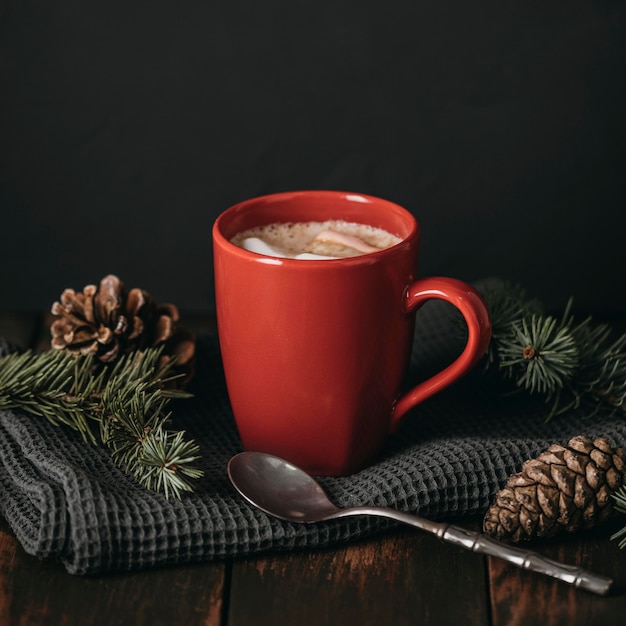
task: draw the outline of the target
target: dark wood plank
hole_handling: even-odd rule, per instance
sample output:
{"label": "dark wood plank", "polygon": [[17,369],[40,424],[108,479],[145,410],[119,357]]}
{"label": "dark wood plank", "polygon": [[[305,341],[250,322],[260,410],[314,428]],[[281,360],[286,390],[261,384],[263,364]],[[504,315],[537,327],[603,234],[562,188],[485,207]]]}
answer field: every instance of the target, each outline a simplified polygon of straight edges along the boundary
{"label": "dark wood plank", "polygon": [[229,625],[294,625],[305,626],[358,624],[362,626],[388,624],[396,626],[411,625],[488,624],[485,563],[481,556],[442,543],[432,536],[409,530],[398,530],[369,540],[327,550],[276,555],[237,562],[233,567],[229,613]]}
{"label": "dark wood plank", "polygon": [[71,576],[58,564],[50,560],[40,560],[25,553],[3,519],[0,523],[0,626],[46,626],[66,624],[79,624],[87,626],[98,626],[150,624],[173,624],[219,626],[222,622],[226,566],[222,563],[183,566],[126,573],[87,577]]}
{"label": "dark wood plank", "polygon": [[626,550],[620,550],[616,542],[609,539],[610,534],[626,523],[626,518],[612,520],[603,528],[532,544],[531,548],[555,560],[580,566],[615,579],[615,589],[609,597],[597,596],[543,576],[515,568],[498,559],[489,559],[490,589],[493,614],[493,626],[535,626],[539,623],[543,626],[585,626],[598,624],[604,626],[623,626],[626,619]]}

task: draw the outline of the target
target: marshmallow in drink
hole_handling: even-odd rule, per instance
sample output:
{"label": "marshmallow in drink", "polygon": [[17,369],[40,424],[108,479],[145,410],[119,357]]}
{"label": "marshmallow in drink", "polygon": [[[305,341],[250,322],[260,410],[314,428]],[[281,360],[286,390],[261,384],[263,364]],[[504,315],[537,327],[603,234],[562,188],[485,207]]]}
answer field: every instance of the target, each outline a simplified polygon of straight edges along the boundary
{"label": "marshmallow in drink", "polygon": [[243,239],[240,245],[244,249],[255,253],[282,258],[286,256],[268,244],[263,240],[257,237],[248,237]]}
{"label": "marshmallow in drink", "polygon": [[357,236],[336,231],[331,229],[321,231],[312,241],[320,241],[344,246],[365,254],[378,251],[382,248],[377,248],[368,244]]}
{"label": "marshmallow in drink", "polygon": [[[249,251],[269,256],[272,256],[280,258],[285,258],[288,256],[274,248],[258,237],[248,237],[243,240],[241,247]],[[310,253],[301,253],[289,258],[293,258],[303,260],[320,260],[338,258],[329,256]]]}
{"label": "marshmallow in drink", "polygon": [[347,222],[340,220],[330,220],[326,222],[278,223],[256,227],[239,233],[231,239],[232,243],[252,252],[274,257],[307,260],[320,260],[352,257],[379,251],[400,242],[399,238],[381,229],[372,226]]}

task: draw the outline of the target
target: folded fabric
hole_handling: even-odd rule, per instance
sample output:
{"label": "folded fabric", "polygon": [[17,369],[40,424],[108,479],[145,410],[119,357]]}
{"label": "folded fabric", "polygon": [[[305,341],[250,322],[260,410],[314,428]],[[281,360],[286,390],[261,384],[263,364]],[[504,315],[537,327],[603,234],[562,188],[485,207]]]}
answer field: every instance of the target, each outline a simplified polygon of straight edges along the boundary
{"label": "folded fabric", "polygon": [[[205,476],[195,483],[195,492],[174,501],[142,488],[112,462],[106,449],[84,443],[76,433],[18,411],[0,410],[0,509],[27,553],[59,559],[71,574],[89,574],[213,560],[278,550],[314,548],[339,544],[385,529],[389,523],[375,518],[349,518],[311,525],[290,524],[269,517],[244,502],[230,485],[225,468],[230,457],[242,450],[224,384],[217,337],[209,334],[198,341],[198,367],[191,389],[195,398],[173,404],[174,428],[183,430],[200,445]],[[613,446],[626,444],[625,420],[607,417],[586,418],[583,412],[571,412],[545,423],[546,404],[523,397],[503,397],[478,371],[416,408],[401,431],[389,439],[378,462],[353,476],[320,480],[332,499],[339,505],[373,504],[390,506],[436,519],[482,514],[511,473],[553,443],[566,443],[573,435],[605,436]],[[434,301],[424,306],[418,317],[409,382],[445,366],[461,349],[449,305]]]}

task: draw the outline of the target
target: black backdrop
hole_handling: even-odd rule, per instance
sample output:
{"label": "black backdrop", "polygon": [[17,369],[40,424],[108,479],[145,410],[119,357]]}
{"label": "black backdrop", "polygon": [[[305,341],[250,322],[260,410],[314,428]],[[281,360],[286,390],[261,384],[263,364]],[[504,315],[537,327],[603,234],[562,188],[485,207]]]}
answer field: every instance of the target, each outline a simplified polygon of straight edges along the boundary
{"label": "black backdrop", "polygon": [[553,308],[561,308],[571,294],[580,310],[626,312],[625,250],[626,168],[626,3],[620,1],[450,0],[331,1],[142,0],[93,3],[82,0],[0,0],[0,308],[19,311],[47,308],[64,287],[80,288],[112,271],[128,285],[144,287],[159,300],[176,302],[181,309],[209,310],[213,305],[210,229],[216,215],[231,204],[251,196],[289,189],[320,188],[341,189],[383,196],[406,206],[418,217],[422,228],[422,274],[447,274],[469,280],[496,274],[519,282]]}

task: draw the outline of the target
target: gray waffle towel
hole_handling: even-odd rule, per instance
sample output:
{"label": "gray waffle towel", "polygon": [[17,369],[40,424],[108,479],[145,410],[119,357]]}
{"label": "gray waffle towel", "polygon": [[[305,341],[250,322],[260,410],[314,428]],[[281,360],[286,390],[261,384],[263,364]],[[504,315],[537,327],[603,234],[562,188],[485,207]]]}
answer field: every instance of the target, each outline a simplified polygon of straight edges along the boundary
{"label": "gray waffle towel", "polygon": [[[198,341],[198,371],[191,387],[195,398],[174,405],[175,428],[184,430],[200,444],[205,477],[196,483],[196,492],[179,500],[167,500],[140,487],[112,463],[106,450],[87,445],[73,432],[17,411],[0,411],[0,508],[27,553],[59,559],[70,573],[87,574],[214,560],[275,550],[308,549],[338,544],[386,528],[386,521],[372,518],[350,518],[312,525],[295,525],[272,519],[246,504],[233,490],[226,475],[228,458],[242,450],[223,383],[217,337],[207,336]],[[524,460],[535,456],[552,443],[565,443],[572,435],[605,436],[614,445],[626,445],[626,422],[613,418],[586,419],[585,415],[572,413],[545,424],[545,404],[526,399],[504,398],[476,371],[451,388],[417,407],[401,431],[390,439],[378,463],[350,477],[321,479],[330,496],[340,505],[365,504],[386,505],[436,518],[482,514],[510,473],[518,471]],[[459,352],[459,339],[451,329],[449,305],[432,301],[419,312],[410,380],[437,369]]]}

